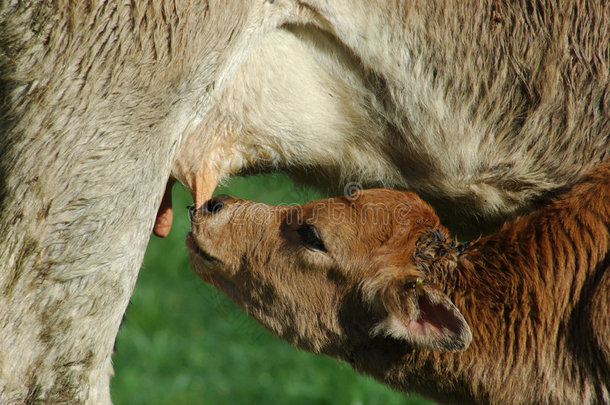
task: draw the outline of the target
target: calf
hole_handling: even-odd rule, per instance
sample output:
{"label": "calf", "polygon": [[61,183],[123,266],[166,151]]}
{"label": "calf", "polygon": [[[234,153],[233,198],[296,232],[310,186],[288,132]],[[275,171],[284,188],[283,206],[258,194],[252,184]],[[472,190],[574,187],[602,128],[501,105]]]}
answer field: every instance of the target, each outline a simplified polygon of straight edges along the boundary
{"label": "calf", "polygon": [[193,232],[186,238],[196,275],[215,285],[270,331],[300,348],[336,357],[398,390],[418,392],[441,401],[464,403],[547,403],[580,404],[608,403],[610,397],[610,165],[607,159],[578,184],[542,209],[504,225],[498,232],[462,245],[451,239],[430,206],[413,193],[379,189],[295,206],[271,206],[218,195],[198,209],[191,209]]}

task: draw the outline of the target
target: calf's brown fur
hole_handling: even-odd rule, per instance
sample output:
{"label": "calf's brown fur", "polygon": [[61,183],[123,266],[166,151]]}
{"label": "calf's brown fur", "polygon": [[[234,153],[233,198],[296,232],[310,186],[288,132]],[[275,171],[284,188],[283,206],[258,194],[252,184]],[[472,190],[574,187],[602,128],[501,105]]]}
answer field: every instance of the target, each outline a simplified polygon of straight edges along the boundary
{"label": "calf's brown fur", "polygon": [[198,210],[192,210],[193,231],[187,239],[194,268],[200,277],[218,287],[272,332],[303,349],[334,356],[398,390],[415,391],[442,401],[462,403],[538,403],[595,404],[610,402],[610,163],[600,165],[581,182],[542,209],[504,225],[500,231],[462,246],[451,240],[432,209],[413,193],[388,190],[371,190],[344,197],[307,203],[299,206],[271,206],[225,197],[214,198]]}

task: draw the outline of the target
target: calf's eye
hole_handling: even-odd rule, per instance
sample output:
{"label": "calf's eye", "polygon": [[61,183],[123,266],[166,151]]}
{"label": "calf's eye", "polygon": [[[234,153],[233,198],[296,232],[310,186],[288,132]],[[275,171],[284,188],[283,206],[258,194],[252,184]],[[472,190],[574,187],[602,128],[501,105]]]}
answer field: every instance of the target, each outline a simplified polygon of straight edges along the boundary
{"label": "calf's eye", "polygon": [[327,251],[317,228],[310,224],[306,223],[298,227],[296,231],[300,237],[302,242],[305,247],[311,250],[317,250],[325,252]]}

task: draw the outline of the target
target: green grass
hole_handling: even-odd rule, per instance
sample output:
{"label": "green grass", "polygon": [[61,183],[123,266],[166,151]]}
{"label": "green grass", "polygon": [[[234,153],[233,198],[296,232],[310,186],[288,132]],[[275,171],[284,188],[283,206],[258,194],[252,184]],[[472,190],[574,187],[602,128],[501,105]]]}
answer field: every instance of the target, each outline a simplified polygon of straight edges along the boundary
{"label": "green grass", "polygon": [[[357,374],[348,365],[324,356],[317,356],[297,349],[273,336],[245,314],[220,292],[198,279],[190,268],[184,238],[190,228],[185,206],[191,203],[190,196],[179,186],[174,187],[174,224],[170,235],[167,239],[151,238],[137,284],[117,340],[114,362],[115,372],[111,387],[114,404],[168,404],[237,405],[312,404],[355,405],[432,404],[416,396],[406,396],[392,391],[371,379]],[[297,187],[284,175],[268,175],[235,179],[216,191],[267,203],[295,203],[321,197],[313,191]]]}

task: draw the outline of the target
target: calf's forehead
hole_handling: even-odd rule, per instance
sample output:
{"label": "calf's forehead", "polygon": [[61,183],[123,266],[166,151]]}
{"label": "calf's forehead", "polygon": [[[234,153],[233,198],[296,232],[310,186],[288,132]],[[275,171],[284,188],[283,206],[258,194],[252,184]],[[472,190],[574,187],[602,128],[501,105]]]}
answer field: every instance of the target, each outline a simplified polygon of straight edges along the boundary
{"label": "calf's forehead", "polygon": [[440,226],[438,218],[430,206],[413,193],[394,190],[380,189],[358,191],[358,194],[308,202],[296,207],[289,220],[294,225],[309,223],[318,226],[322,238],[332,252],[338,253],[337,248],[346,249],[350,251],[366,246],[370,250],[385,244],[391,239],[396,243],[403,243],[405,239],[409,240],[422,229]]}
{"label": "calf's forehead", "polygon": [[299,215],[301,220],[311,222],[330,222],[336,224],[347,222],[356,225],[368,224],[387,225],[404,222],[410,218],[435,218],[436,216],[432,209],[415,194],[401,191],[384,189],[376,189],[372,190],[362,190],[352,195],[308,202],[299,206]]}

